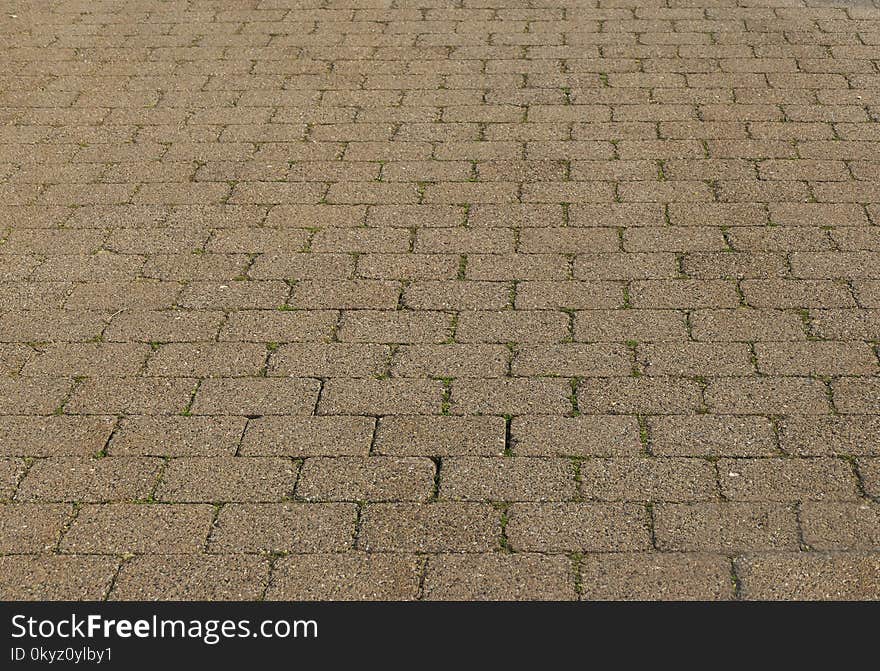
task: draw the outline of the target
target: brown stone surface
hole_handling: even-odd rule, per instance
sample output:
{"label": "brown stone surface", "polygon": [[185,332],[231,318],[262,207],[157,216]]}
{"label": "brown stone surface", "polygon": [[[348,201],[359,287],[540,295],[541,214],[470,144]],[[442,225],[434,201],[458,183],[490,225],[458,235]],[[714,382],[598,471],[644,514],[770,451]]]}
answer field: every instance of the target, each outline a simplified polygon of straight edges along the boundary
{"label": "brown stone surface", "polygon": [[880,400],[880,116],[877,3],[767,0],[453,2],[240,2],[39,0],[0,14],[0,451],[0,597],[11,599],[879,599]]}

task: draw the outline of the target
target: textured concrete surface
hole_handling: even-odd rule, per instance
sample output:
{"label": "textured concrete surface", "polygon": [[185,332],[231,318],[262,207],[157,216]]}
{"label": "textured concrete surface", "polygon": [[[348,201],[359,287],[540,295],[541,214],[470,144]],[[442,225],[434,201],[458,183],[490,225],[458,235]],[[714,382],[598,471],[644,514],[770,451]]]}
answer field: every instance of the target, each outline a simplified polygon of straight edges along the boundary
{"label": "textured concrete surface", "polygon": [[32,599],[880,599],[880,6],[861,0],[4,0],[0,10],[0,597]]}

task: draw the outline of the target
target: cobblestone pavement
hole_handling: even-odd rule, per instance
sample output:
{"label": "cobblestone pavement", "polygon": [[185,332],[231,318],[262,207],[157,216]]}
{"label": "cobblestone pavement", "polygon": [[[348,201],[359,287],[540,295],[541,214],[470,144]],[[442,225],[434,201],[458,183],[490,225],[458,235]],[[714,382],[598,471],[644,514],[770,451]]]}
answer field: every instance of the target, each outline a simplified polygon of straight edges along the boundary
{"label": "cobblestone pavement", "polygon": [[0,582],[3,598],[373,599],[880,598],[880,10],[870,4],[780,0],[102,0],[6,2],[0,4]]}

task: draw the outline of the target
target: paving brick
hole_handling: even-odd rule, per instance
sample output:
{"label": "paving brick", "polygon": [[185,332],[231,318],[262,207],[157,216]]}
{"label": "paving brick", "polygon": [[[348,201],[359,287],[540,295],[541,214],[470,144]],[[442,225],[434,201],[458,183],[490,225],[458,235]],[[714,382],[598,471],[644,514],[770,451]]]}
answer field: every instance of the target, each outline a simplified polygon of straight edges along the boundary
{"label": "paving brick", "polygon": [[710,463],[702,459],[688,458],[597,458],[584,461],[580,467],[580,489],[583,496],[589,500],[610,501],[697,501],[718,498],[714,469]]}
{"label": "paving brick", "polygon": [[257,375],[263,367],[266,359],[266,349],[264,345],[241,343],[170,343],[161,346],[149,360],[145,370],[147,375],[162,377],[208,377]]}
{"label": "paving brick", "polygon": [[453,381],[451,396],[451,412],[458,415],[489,414],[505,415],[528,414],[562,414],[571,411],[571,386],[567,380],[552,378],[506,378],[482,380],[464,379]]}
{"label": "paving brick", "polygon": [[259,599],[268,580],[269,564],[266,558],[244,555],[140,555],[124,563],[114,581],[110,595],[111,599],[121,601],[132,600],[136,601],[159,600],[244,601]]}
{"label": "paving brick", "polygon": [[505,428],[503,419],[496,417],[462,417],[441,416],[437,417],[386,417],[379,420],[373,449],[379,454],[398,456],[444,456],[467,455],[502,456],[505,445]]}
{"label": "paving brick", "polygon": [[420,415],[439,413],[443,394],[443,384],[438,381],[416,380],[337,380],[331,379],[324,383],[317,410],[318,414],[328,415],[349,414],[363,415],[410,414]]}
{"label": "paving brick", "polygon": [[636,357],[648,375],[698,376],[703,377],[722,375],[747,375],[753,373],[754,367],[751,361],[751,351],[745,343],[703,343],[683,342],[674,344],[660,343],[649,343],[637,345]]}
{"label": "paving brick", "polygon": [[223,507],[215,523],[208,546],[209,552],[214,553],[327,552],[340,552],[348,549],[354,540],[356,511],[355,505],[347,503],[324,503],[316,504],[294,503],[273,503],[269,504],[231,504]]}
{"label": "paving brick", "polygon": [[116,557],[97,557],[90,555],[7,555],[0,558],[0,567],[6,577],[0,590],[3,599],[31,601],[64,600],[99,600],[105,597],[120,562]]}
{"label": "paving brick", "polygon": [[444,342],[451,336],[452,319],[450,315],[438,312],[418,311],[379,311],[359,310],[344,312],[337,335],[342,342],[376,342],[385,343]]}
{"label": "paving brick", "polygon": [[797,550],[799,541],[795,507],[784,504],[724,502],[720,503],[659,503],[653,507],[654,531],[658,548],[663,551],[678,552],[714,552],[723,553],[780,550]]}
{"label": "paving brick", "polygon": [[465,276],[469,280],[503,281],[520,280],[560,280],[567,279],[569,274],[569,262],[567,258],[560,254],[543,253],[539,254],[473,254],[469,255]]}
{"label": "paving brick", "polygon": [[624,345],[596,344],[526,345],[518,347],[513,358],[511,369],[514,376],[601,376],[628,375],[632,367],[631,355]]}
{"label": "paving brick", "polygon": [[423,561],[413,555],[348,553],[346,554],[294,555],[280,560],[273,568],[272,580],[266,595],[267,600],[323,601],[328,600],[386,601],[413,600],[418,597],[421,572]]}
{"label": "paving brick", "polygon": [[876,554],[827,554],[810,552],[749,555],[736,559],[736,570],[742,584],[743,598],[753,600],[876,600],[880,594],[880,568]]}
{"label": "paving brick", "polygon": [[265,253],[256,258],[247,275],[256,280],[342,280],[350,278],[354,269],[354,261],[351,255],[343,254],[274,253]]}
{"label": "paving brick", "polygon": [[372,280],[350,280],[328,281],[303,280],[296,283],[291,298],[291,305],[297,308],[313,310],[328,309],[392,309],[396,308],[400,291],[398,283],[390,281]]}
{"label": "paving brick", "polygon": [[195,386],[195,380],[184,378],[142,377],[100,377],[86,380],[76,387],[70,399],[65,405],[65,409],[68,413],[91,415],[126,414],[149,414],[170,415],[182,412],[188,405]]}
{"label": "paving brick", "polygon": [[647,420],[649,430],[648,434],[652,453],[659,456],[772,456],[777,454],[773,426],[769,418],[750,416],[696,415],[691,416],[668,416],[652,417]]}
{"label": "paving brick", "polygon": [[413,281],[406,286],[402,294],[402,302],[406,307],[418,310],[475,310],[479,309],[498,310],[508,305],[513,284],[497,282],[461,280],[439,281]]}
{"label": "paving brick", "polygon": [[240,445],[240,455],[285,455],[298,457],[321,456],[365,456],[369,451],[373,433],[374,419],[364,417],[274,417],[270,416],[249,421]]}
{"label": "paving brick", "polygon": [[449,254],[424,254],[418,255],[411,253],[405,254],[364,254],[357,259],[357,275],[362,278],[384,280],[449,280],[457,277],[459,270],[459,256]]}
{"label": "paving brick", "polygon": [[296,496],[313,501],[381,501],[385,500],[424,501],[431,496],[434,488],[435,466],[429,459],[413,457],[314,457],[306,460],[296,488]]}
{"label": "paving brick", "polygon": [[632,551],[649,549],[651,545],[646,509],[642,506],[629,504],[565,503],[524,504],[517,503],[512,505],[508,511],[506,533],[510,546],[514,551],[559,552]]}
{"label": "paving brick", "polygon": [[819,380],[803,377],[766,377],[762,378],[719,378],[709,381],[705,394],[706,403],[713,412],[721,414],[799,414],[820,415],[829,413],[829,406],[824,385]]}
{"label": "paving brick", "polygon": [[206,541],[213,516],[212,507],[208,505],[111,503],[100,505],[87,505],[82,508],[61,541],[60,549],[64,552],[99,554],[147,553],[188,554],[200,553]]}
{"label": "paving brick", "polygon": [[95,373],[107,375],[130,375],[137,374],[144,364],[149,354],[149,347],[145,344],[93,343],[59,344],[48,344],[37,356],[22,369],[22,375],[81,376]]}
{"label": "paving brick", "polygon": [[687,414],[697,411],[701,406],[701,397],[699,385],[695,382],[681,378],[667,377],[613,378],[597,378],[585,378],[578,383],[577,392],[578,406],[581,412],[589,414],[630,414],[634,413],[655,414],[672,414],[683,413]]}
{"label": "paving brick", "polygon": [[726,557],[708,554],[671,553],[630,553],[587,555],[581,565],[582,598],[590,600],[717,600],[733,598],[733,582],[731,578],[730,564]]}
{"label": "paving brick", "polygon": [[516,310],[534,310],[553,309],[586,310],[622,307],[624,296],[622,285],[618,282],[606,281],[601,282],[569,281],[556,282],[526,281],[517,284],[515,303]]}
{"label": "paving brick", "polygon": [[70,505],[58,504],[10,503],[0,505],[0,551],[11,554],[48,552],[53,550],[60,538],[63,526],[71,516],[73,509]]}
{"label": "paving brick", "polygon": [[674,254],[660,252],[642,253],[631,252],[627,253],[614,252],[605,254],[581,254],[576,257],[574,267],[574,278],[582,280],[627,280],[673,278],[677,275],[678,271]]}
{"label": "paving brick", "polygon": [[41,457],[50,456],[83,456],[96,454],[102,450],[111,436],[116,420],[110,417],[24,416],[7,415],[0,417],[0,455]]}
{"label": "paving brick", "polygon": [[359,539],[359,546],[370,552],[487,552],[498,548],[501,536],[501,513],[491,505],[482,503],[436,502],[429,505],[410,503],[377,503],[367,505],[363,514]]}
{"label": "paving brick", "polygon": [[503,376],[507,373],[510,351],[504,345],[478,344],[461,344],[448,343],[440,345],[404,345],[395,351],[391,364],[391,374],[398,377],[473,378],[491,378]]}
{"label": "paving brick", "polygon": [[159,501],[178,502],[274,502],[292,495],[300,465],[290,460],[277,457],[178,457],[170,460],[165,467],[155,496]]}
{"label": "paving brick", "polygon": [[166,417],[133,416],[122,419],[108,444],[108,454],[115,456],[228,456],[235,454],[247,421],[244,417],[202,417],[172,416]]}
{"label": "paving brick", "polygon": [[851,417],[787,417],[780,422],[779,431],[780,445],[785,452],[799,456],[863,455],[880,454],[880,418],[869,416],[855,416]]}
{"label": "paving brick", "polygon": [[111,457],[98,459],[69,457],[40,459],[32,464],[17,491],[16,498],[21,501],[68,502],[100,502],[144,499],[151,493],[156,483],[161,463],[158,459],[134,457]]}
{"label": "paving brick", "polygon": [[534,501],[557,501],[571,499],[575,492],[574,466],[567,459],[513,457],[502,459],[471,457],[451,457],[444,460],[440,474],[440,498],[447,500],[470,500],[503,501],[523,500]]}
{"label": "paving brick", "polygon": [[105,326],[105,315],[96,311],[28,310],[29,311],[5,312],[0,323],[0,342],[6,343],[27,342],[85,342],[98,338]]}
{"label": "paving brick", "polygon": [[428,560],[424,589],[426,600],[505,600],[571,600],[576,598],[573,575],[570,560],[563,556],[524,554],[486,554],[482,555],[437,555]]}
{"label": "paving brick", "polygon": [[684,312],[669,310],[586,310],[576,313],[574,328],[574,340],[579,341],[593,342],[658,341],[682,341],[687,339],[687,330]]}
{"label": "paving brick", "polygon": [[875,550],[880,544],[880,507],[875,503],[863,501],[855,502],[807,502],[801,507],[800,516],[805,541],[812,549],[829,551],[848,550]]}
{"label": "paving brick", "polygon": [[247,310],[230,314],[219,335],[220,340],[239,342],[303,342],[329,340],[338,318],[336,311],[287,311]]}
{"label": "paving brick", "polygon": [[737,307],[740,301],[734,282],[727,280],[644,280],[631,283],[629,292],[633,308],[643,308],[664,309]]}
{"label": "paving brick", "polygon": [[692,313],[691,320],[694,339],[702,341],[730,342],[741,341],[801,341],[806,339],[806,334],[800,317],[794,312],[780,310],[752,309],[741,308],[733,310],[698,310]]}
{"label": "paving brick", "polygon": [[198,388],[192,408],[193,415],[309,415],[313,410],[318,398],[320,384],[317,380],[306,378],[263,379],[259,378],[217,378],[207,380]]}
{"label": "paving brick", "polygon": [[391,353],[387,346],[379,344],[345,343],[290,343],[281,346],[271,354],[267,371],[269,376],[312,377],[347,377],[354,378],[379,376],[385,374]]}
{"label": "paving brick", "polygon": [[758,371],[770,375],[817,375],[821,376],[844,375],[874,375],[878,369],[878,361],[871,349],[866,343],[852,342],[808,342],[806,343],[756,343],[755,348]]}
{"label": "paving brick", "polygon": [[42,414],[48,414],[60,406],[72,385],[69,380],[48,378],[34,379],[10,377],[0,378],[0,413],[5,414],[27,413]]}
{"label": "paving brick", "polygon": [[880,381],[875,377],[866,377],[862,378],[842,378],[833,382],[832,386],[835,408],[840,412],[846,414],[864,414],[875,415],[880,413]]}
{"label": "paving brick", "polygon": [[183,308],[200,310],[240,310],[248,308],[265,309],[275,308],[283,304],[290,290],[284,282],[274,281],[240,281],[236,282],[191,282],[185,286],[177,301]]}
{"label": "paving brick", "polygon": [[729,500],[752,501],[842,500],[854,499],[858,495],[855,476],[850,465],[843,460],[830,458],[808,459],[752,459],[722,460],[718,462],[719,480],[722,492]]}
{"label": "paving brick", "polygon": [[568,318],[565,314],[546,311],[501,311],[497,312],[465,312],[460,315],[456,332],[456,339],[460,342],[558,342],[566,338],[569,332]]}
{"label": "paving brick", "polygon": [[522,416],[512,419],[510,432],[513,451],[519,456],[632,456],[641,452],[642,447],[639,437],[639,427],[635,418],[616,416],[546,417],[536,416]]}
{"label": "paving brick", "polygon": [[221,312],[181,311],[152,311],[124,312],[115,317],[105,332],[105,338],[110,342],[192,342],[213,340],[217,333],[223,316]]}
{"label": "paving brick", "polygon": [[744,280],[740,285],[748,305],[758,308],[842,308],[855,306],[854,300],[846,284],[839,281],[821,280]]}

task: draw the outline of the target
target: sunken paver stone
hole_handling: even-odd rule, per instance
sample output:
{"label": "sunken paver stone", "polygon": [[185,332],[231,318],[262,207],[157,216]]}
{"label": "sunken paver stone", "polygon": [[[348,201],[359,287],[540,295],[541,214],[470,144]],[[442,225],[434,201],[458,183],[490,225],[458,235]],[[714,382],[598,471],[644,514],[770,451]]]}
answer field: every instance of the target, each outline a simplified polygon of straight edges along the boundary
{"label": "sunken paver stone", "polygon": [[378,3],[374,0],[233,3],[61,2],[3,19],[0,149],[0,556],[7,599],[584,599],[877,598],[880,431],[880,154],[876,7],[733,0],[677,3],[579,2]]}

